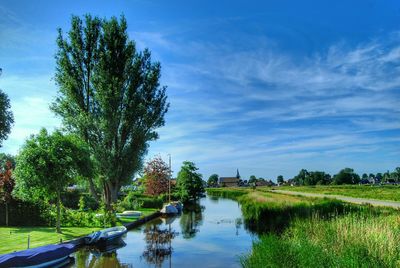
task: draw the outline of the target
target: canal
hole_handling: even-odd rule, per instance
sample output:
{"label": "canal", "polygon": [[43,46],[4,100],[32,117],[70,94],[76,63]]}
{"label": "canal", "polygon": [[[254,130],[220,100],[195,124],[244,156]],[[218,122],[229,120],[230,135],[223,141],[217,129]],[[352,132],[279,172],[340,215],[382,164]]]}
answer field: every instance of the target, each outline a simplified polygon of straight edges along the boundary
{"label": "canal", "polygon": [[74,254],[75,262],[71,267],[174,267],[240,267],[240,257],[251,250],[252,242],[257,237],[245,228],[242,213],[236,201],[208,196],[201,199],[199,204],[186,209],[179,217],[165,219],[159,218],[151,221],[136,229],[131,230],[123,238],[123,242],[113,248],[109,248],[102,252],[91,249],[84,248]]}

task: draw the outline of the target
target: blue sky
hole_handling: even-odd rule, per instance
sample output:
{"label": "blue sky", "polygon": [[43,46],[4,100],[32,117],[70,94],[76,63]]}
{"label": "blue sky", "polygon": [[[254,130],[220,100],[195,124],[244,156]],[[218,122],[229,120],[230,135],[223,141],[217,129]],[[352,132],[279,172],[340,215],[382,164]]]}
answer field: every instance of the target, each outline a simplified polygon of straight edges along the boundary
{"label": "blue sky", "polygon": [[235,175],[238,167],[243,177],[253,175],[274,179],[281,174],[290,179],[302,168],[310,170],[323,170],[333,174],[345,167],[352,167],[358,172],[384,172],[400,165],[400,2],[396,1],[211,1],[118,1],[13,1],[3,0],[0,4],[0,67],[4,69],[0,81],[0,88],[9,95],[15,118],[15,125],[9,138],[0,150],[15,155],[26,138],[43,127],[53,129],[60,126],[60,122],[47,108],[58,92],[54,82],[56,28],[68,30],[71,14],[78,15],[88,13],[102,17],[126,15],[130,35],[140,49],[147,47],[152,51],[154,59],[160,61],[163,69],[162,84],[167,85],[171,107],[166,119],[166,125],[159,130],[160,139],[152,144],[147,158],[160,154],[166,160],[168,152],[172,155],[173,171],[178,171],[183,160],[194,161],[206,179],[212,172],[224,176]]}

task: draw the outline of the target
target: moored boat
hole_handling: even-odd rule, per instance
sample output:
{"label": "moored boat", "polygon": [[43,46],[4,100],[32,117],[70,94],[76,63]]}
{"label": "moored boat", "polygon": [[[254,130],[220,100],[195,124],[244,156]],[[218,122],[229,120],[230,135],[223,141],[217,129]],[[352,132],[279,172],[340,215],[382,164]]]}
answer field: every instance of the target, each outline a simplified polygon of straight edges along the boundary
{"label": "moored boat", "polygon": [[34,268],[57,267],[61,267],[71,262],[72,257],[68,256],[75,251],[76,245],[69,243],[54,245],[49,245],[36,248],[29,249],[8,254],[0,255],[0,267],[17,267]]}
{"label": "moored boat", "polygon": [[119,240],[127,231],[127,228],[124,226],[118,226],[110,228],[109,228],[98,231],[86,236],[84,240],[87,245],[94,245],[103,244],[101,245],[112,243]]}
{"label": "moored boat", "polygon": [[174,215],[179,213],[177,208],[174,205],[170,204],[166,204],[168,205],[164,205],[164,206],[160,211],[162,214],[167,215]]}
{"label": "moored boat", "polygon": [[131,218],[140,217],[142,214],[142,212],[138,211],[125,211],[122,213],[118,213],[116,214],[118,218],[122,217]]}

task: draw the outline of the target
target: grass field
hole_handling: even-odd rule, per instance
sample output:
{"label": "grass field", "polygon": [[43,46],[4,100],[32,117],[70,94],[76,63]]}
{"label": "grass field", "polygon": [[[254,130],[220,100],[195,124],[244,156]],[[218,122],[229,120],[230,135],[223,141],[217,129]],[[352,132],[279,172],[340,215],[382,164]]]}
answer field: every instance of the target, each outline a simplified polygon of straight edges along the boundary
{"label": "grass field", "polygon": [[260,239],[254,242],[251,252],[241,257],[242,267],[400,267],[400,248],[398,244],[400,240],[400,212],[394,209],[370,207],[365,205],[355,205],[330,199],[313,199],[297,196],[286,196],[282,194],[271,193],[259,188],[257,190],[230,188],[208,189],[208,194],[236,199],[240,203],[247,227],[250,231],[254,230],[260,235]]}
{"label": "grass field", "polygon": [[[361,198],[384,200],[400,201],[400,186],[388,186],[390,185],[382,186],[360,185],[331,185],[327,186],[295,186],[273,187],[272,189],[313,193],[317,193],[331,195],[340,195]],[[272,188],[264,188],[264,187],[259,190],[268,190]]]}
{"label": "grass field", "polygon": [[99,228],[79,227],[62,227],[62,234],[58,234],[55,232],[55,228],[51,227],[0,227],[0,254],[3,254],[21,250],[27,249],[28,239],[28,234],[30,238],[30,248],[32,248],[55,243],[59,243],[61,239],[64,241],[70,240],[78,237],[86,235],[94,231],[100,230]]}

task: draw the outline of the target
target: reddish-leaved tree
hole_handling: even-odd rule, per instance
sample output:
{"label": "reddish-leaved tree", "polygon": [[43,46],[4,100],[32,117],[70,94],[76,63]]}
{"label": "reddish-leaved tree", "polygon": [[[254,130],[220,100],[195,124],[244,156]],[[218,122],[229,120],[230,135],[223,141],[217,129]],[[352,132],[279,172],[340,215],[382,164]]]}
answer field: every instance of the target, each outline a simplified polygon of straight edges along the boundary
{"label": "reddish-leaved tree", "polygon": [[168,193],[168,187],[169,173],[170,171],[168,165],[158,156],[153,159],[147,163],[144,169],[145,189],[145,194],[156,196],[164,193]]}
{"label": "reddish-leaved tree", "polygon": [[5,205],[6,226],[8,226],[9,219],[8,214],[8,205],[12,198],[12,192],[14,188],[15,183],[12,177],[12,163],[9,161],[7,161],[5,168],[0,171],[0,199]]}

